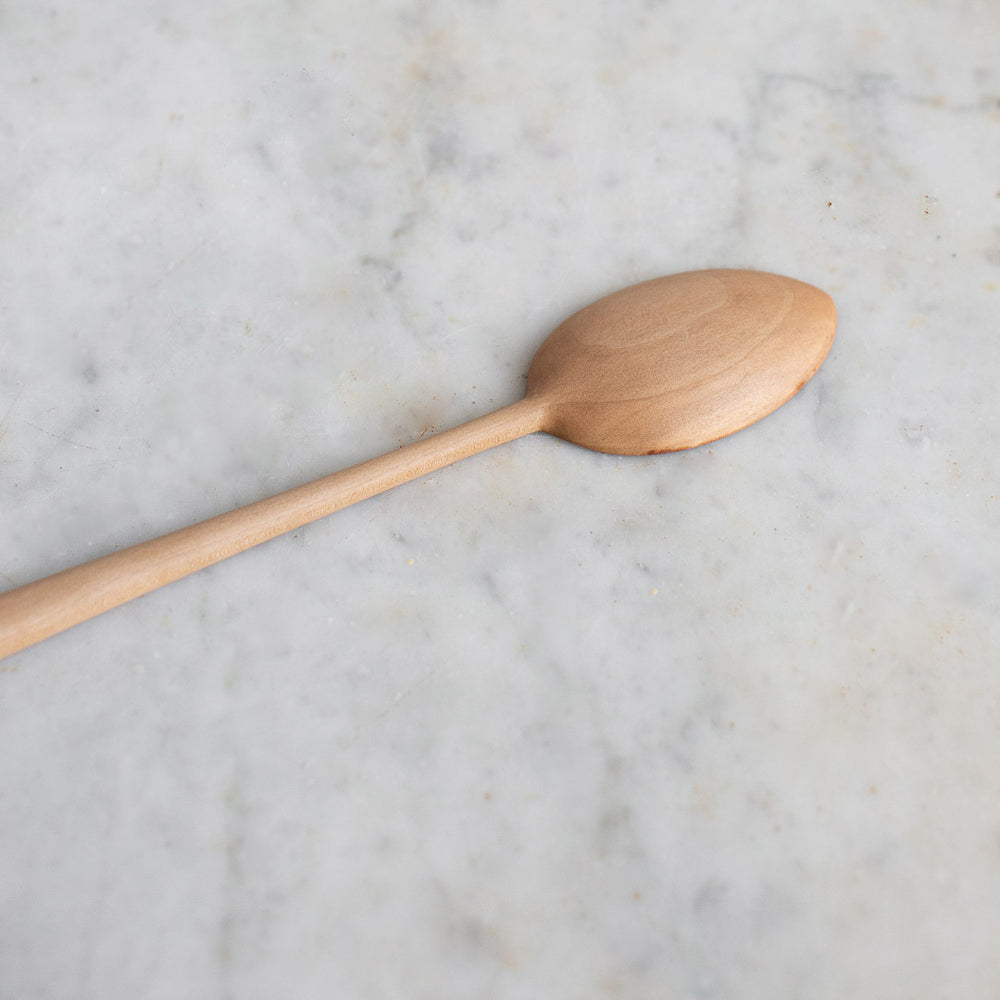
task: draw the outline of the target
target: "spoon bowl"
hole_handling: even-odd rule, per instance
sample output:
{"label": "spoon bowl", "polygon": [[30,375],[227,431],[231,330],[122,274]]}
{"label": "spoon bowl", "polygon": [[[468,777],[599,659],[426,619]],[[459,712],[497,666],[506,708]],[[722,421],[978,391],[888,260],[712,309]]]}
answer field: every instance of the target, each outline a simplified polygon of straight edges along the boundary
{"label": "spoon bowl", "polygon": [[833,303],[824,292],[793,279],[751,271],[715,270],[680,274],[648,281],[605,297],[569,317],[544,341],[531,364],[524,399],[462,425],[295,488],[0,594],[0,657],[8,655],[145,593],[344,507],[490,447],[541,429],[593,450],[621,454],[650,454],[693,447],[732,433],[765,416],[795,393],[818,368],[832,344],[836,319]]}
{"label": "spoon bowl", "polygon": [[712,270],[683,273],[647,281],[606,296],[569,317],[552,332],[535,355],[528,373],[527,398],[544,401],[548,406],[544,430],[592,450],[625,455],[661,453],[695,447],[742,429],[782,405],[815,373],[831,347],[836,323],[835,305],[827,294],[801,281],[760,271]]}

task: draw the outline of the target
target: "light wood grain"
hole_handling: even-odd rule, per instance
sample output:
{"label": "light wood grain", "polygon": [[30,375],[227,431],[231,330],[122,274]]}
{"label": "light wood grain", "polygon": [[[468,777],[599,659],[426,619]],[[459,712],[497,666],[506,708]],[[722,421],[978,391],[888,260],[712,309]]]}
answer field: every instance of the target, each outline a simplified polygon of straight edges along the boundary
{"label": "light wood grain", "polygon": [[6,656],[152,590],[318,518],[472,454],[541,429],[591,449],[619,454],[649,454],[696,446],[741,429],[781,405],[816,371],[832,344],[836,319],[832,300],[818,289],[793,279],[751,271],[715,270],[679,274],[642,283],[608,296],[574,314],[548,337],[531,363],[524,400],[450,430],[264,500],[0,594],[0,657]]}
{"label": "light wood grain", "polygon": [[452,429],[266,499],[77,566],[0,595],[0,657],[6,656],[164,585],[333,512],[464,458],[539,429],[545,409],[538,401],[524,400]]}
{"label": "light wood grain", "polygon": [[714,270],[683,273],[643,282],[600,299],[571,316],[548,337],[535,356],[528,373],[527,394],[547,400],[551,417],[545,430],[594,450],[616,454],[649,454],[691,448],[730,434],[765,416],[791,397],[816,371],[831,348],[836,322],[835,307],[829,295],[810,285],[778,275],[744,270]]}

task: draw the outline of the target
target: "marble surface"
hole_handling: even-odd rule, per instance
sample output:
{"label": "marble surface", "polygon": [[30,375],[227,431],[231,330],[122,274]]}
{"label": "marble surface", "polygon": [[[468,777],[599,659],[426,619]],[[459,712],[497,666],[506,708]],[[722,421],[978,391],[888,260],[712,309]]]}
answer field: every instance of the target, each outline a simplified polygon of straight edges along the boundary
{"label": "marble surface", "polygon": [[755,267],[799,277],[829,290],[839,307],[838,341],[818,377],[766,421],[711,446],[670,456],[619,460],[537,435],[491,451],[316,523],[2,661],[0,676],[0,994],[7,998],[630,997],[986,998],[1000,995],[1000,425],[1000,8],[991,0],[672,2],[371,0],[367,3],[6,0],[0,8],[0,585],[6,588],[296,484],[519,398],[529,357],[551,326],[594,297],[646,277],[707,266]]}

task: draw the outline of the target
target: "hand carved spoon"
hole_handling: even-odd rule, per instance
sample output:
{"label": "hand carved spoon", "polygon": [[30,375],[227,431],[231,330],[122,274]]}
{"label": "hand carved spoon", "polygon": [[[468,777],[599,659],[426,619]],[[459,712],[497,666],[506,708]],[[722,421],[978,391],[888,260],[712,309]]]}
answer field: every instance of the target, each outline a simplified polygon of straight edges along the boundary
{"label": "hand carved spoon", "polygon": [[713,270],[678,274],[641,283],[607,296],[569,317],[545,340],[530,365],[525,399],[470,422],[280,494],[0,594],[0,658],[181,577],[332,512],[485,449],[540,430],[594,450],[621,455],[652,454],[696,447],[741,429],[783,404],[815,373],[831,346],[836,322],[834,304],[824,292],[794,279],[753,271]]}

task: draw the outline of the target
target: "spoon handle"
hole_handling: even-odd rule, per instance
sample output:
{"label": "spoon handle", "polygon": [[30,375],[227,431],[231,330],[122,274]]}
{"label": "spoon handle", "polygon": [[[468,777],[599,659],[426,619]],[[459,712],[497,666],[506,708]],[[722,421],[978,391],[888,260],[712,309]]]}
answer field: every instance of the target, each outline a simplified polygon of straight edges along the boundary
{"label": "spoon handle", "polygon": [[0,654],[1,658],[171,582],[323,516],[486,449],[542,429],[546,410],[540,401],[525,399],[461,425],[276,495],[0,594]]}

